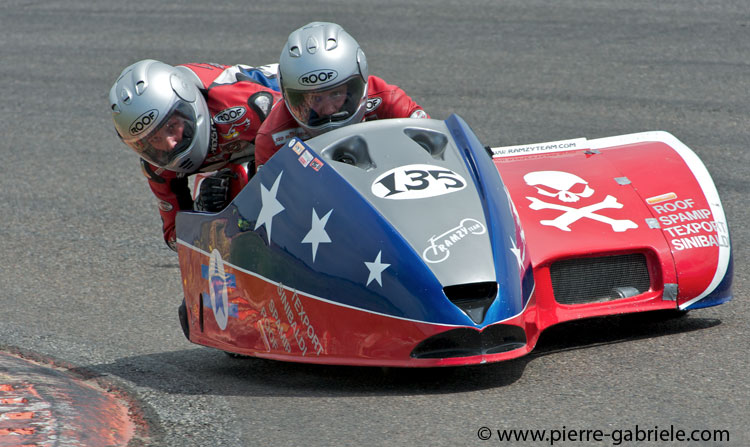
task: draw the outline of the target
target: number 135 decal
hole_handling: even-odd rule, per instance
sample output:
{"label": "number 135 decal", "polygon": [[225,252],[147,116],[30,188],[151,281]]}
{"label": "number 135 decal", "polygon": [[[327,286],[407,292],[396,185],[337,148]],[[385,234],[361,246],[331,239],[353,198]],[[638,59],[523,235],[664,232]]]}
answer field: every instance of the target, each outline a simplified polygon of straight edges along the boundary
{"label": "number 135 decal", "polygon": [[372,193],[378,197],[390,199],[417,199],[437,196],[461,190],[466,186],[466,181],[457,173],[449,169],[437,166],[420,164],[413,164],[392,169],[379,176],[373,183],[371,187]]}

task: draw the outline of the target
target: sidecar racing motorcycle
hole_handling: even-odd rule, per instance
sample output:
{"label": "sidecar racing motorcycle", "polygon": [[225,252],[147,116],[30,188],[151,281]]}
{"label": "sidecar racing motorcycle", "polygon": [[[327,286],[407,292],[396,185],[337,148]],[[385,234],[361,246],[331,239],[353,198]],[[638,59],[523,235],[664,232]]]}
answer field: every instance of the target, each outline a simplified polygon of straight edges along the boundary
{"label": "sidecar racing motorcycle", "polygon": [[189,341],[236,354],[288,361],[333,364],[422,367],[476,364],[508,360],[531,352],[543,330],[558,323],[583,318],[671,309],[677,312],[717,305],[730,300],[733,262],[727,221],[715,186],[703,163],[691,149],[667,132],[649,132],[589,140],[584,138],[523,146],[492,148],[482,145],[464,121],[455,114],[444,121],[428,119],[381,120],[343,127],[306,141],[292,139],[264,165],[226,209],[216,214],[184,212],[177,217],[178,250],[185,302],[179,315]]}

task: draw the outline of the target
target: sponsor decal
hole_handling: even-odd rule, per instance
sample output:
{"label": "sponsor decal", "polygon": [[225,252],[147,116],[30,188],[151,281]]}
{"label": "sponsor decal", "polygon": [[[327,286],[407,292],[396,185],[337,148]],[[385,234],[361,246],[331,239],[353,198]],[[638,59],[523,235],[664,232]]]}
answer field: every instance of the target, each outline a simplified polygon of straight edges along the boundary
{"label": "sponsor decal", "polygon": [[276,133],[272,134],[272,140],[276,146],[280,146],[287,143],[290,140],[295,137],[304,135],[304,130],[301,128],[293,128]]}
{"label": "sponsor decal", "polygon": [[[304,356],[309,355],[320,356],[324,351],[323,344],[317,335],[316,330],[305,310],[303,303],[297,291],[292,290],[289,297],[289,291],[282,284],[278,283],[275,297],[271,297],[267,306],[262,307],[260,311],[261,318],[258,323],[259,329],[264,339],[264,343],[269,351],[281,348],[288,353],[292,353],[292,341],[296,344],[297,351]],[[280,307],[276,302],[277,298],[280,303]]]}
{"label": "sponsor decal", "polygon": [[668,193],[655,196],[646,199],[646,202],[650,205],[656,204],[667,201],[677,199],[677,195],[673,192]]}
{"label": "sponsor decal", "polygon": [[217,324],[221,330],[226,329],[229,315],[229,307],[227,287],[228,282],[234,284],[234,276],[226,274],[224,268],[223,261],[218,250],[214,249],[209,258],[209,263],[207,271],[208,284],[209,288],[210,306],[213,312]]}
{"label": "sponsor decal", "polygon": [[[262,332],[267,338],[265,344],[277,350],[280,342],[285,352],[291,353],[291,345],[288,339],[278,310],[274,300],[272,298],[269,302],[267,312],[265,305],[260,312],[262,318],[262,322],[264,330]],[[277,334],[279,339],[277,342],[276,338]]]}
{"label": "sponsor decal", "polygon": [[[639,228],[637,224],[630,220],[624,219],[614,219],[596,212],[605,209],[620,209],[624,206],[613,196],[607,195],[603,201],[578,208],[557,203],[550,203],[535,197],[525,197],[531,201],[529,207],[533,210],[555,210],[563,212],[555,218],[550,220],[541,220],[539,224],[555,227],[563,231],[572,231],[568,226],[583,218],[598,221],[610,225],[614,232],[623,232],[629,229]],[[530,186],[535,187],[540,195],[556,198],[560,203],[575,203],[592,196],[595,191],[589,186],[587,181],[571,173],[559,171],[536,171],[524,174],[524,181]]]}
{"label": "sponsor decal", "polygon": [[414,118],[423,119],[427,118],[427,115],[425,111],[423,110],[415,110],[410,116],[410,118]]}
{"label": "sponsor decal", "polygon": [[301,164],[305,167],[307,167],[310,163],[314,157],[314,156],[307,151],[304,151],[300,156],[298,159]]}
{"label": "sponsor decal", "polygon": [[248,103],[258,115],[261,121],[264,121],[270,112],[273,105],[273,98],[271,94],[267,92],[258,92],[253,95],[249,98]]}
{"label": "sponsor decal", "polygon": [[486,227],[478,220],[471,218],[463,218],[457,227],[450,229],[439,235],[434,235],[428,240],[429,246],[423,250],[422,257],[427,263],[439,263],[445,261],[450,255],[450,248],[455,245],[460,243],[468,236],[486,234]]}
{"label": "sponsor decal", "polygon": [[298,82],[300,85],[307,86],[320,85],[328,83],[336,79],[338,75],[337,71],[330,69],[322,69],[309,72],[302,75],[298,78]]}
{"label": "sponsor decal", "polygon": [[[239,123],[232,124],[232,125],[228,130],[226,134],[222,134],[221,137],[226,140],[231,140],[239,137],[240,133],[248,130],[251,126],[251,122],[249,118],[246,118],[245,120]],[[240,129],[241,126],[244,129]]]}
{"label": "sponsor decal", "polygon": [[494,157],[507,157],[525,155],[539,154],[579,150],[585,150],[590,149],[587,138],[579,138],[577,139],[563,140],[554,142],[526,145],[491,148]]}
{"label": "sponsor decal", "polygon": [[305,146],[300,142],[297,142],[292,145],[290,142],[290,145],[292,149],[297,155],[301,155],[305,150]]}
{"label": "sponsor decal", "polygon": [[371,192],[377,197],[396,200],[411,199],[418,199],[438,196],[462,190],[466,187],[467,182],[461,175],[449,169],[432,165],[414,164],[397,167],[382,174],[371,184]]}
{"label": "sponsor decal", "polygon": [[238,137],[240,133],[239,132],[239,131],[234,128],[230,128],[227,134],[222,134],[220,135],[222,139],[227,140],[231,140]]}
{"label": "sponsor decal", "polygon": [[321,160],[316,157],[310,163],[310,167],[312,167],[315,171],[319,171],[323,166],[324,164]]}
{"label": "sponsor decal", "polygon": [[165,212],[168,212],[173,210],[173,205],[168,202],[163,200],[158,200],[158,205],[159,209]]}
{"label": "sponsor decal", "polygon": [[240,152],[247,148],[250,144],[249,142],[244,140],[234,141],[226,144],[222,146],[222,151],[225,155],[224,156],[225,159],[227,154],[232,154]]}
{"label": "sponsor decal", "polygon": [[677,251],[707,247],[729,247],[729,234],[725,222],[714,220],[712,212],[707,208],[696,208],[695,200],[688,198],[683,200],[665,201],[652,204],[652,208],[658,215],[658,219],[673,249]]}
{"label": "sponsor decal", "polygon": [[159,115],[158,109],[152,109],[145,112],[132,122],[129,127],[129,131],[132,136],[137,136],[150,129],[156,121]]}
{"label": "sponsor decal", "polygon": [[382,104],[382,98],[378,97],[369,98],[369,96],[366,102],[366,113],[369,113],[375,110]]}
{"label": "sponsor decal", "polygon": [[239,120],[246,115],[246,111],[245,107],[241,106],[237,106],[228,108],[221,111],[214,115],[213,118],[214,122],[218,124],[228,124],[233,123]]}

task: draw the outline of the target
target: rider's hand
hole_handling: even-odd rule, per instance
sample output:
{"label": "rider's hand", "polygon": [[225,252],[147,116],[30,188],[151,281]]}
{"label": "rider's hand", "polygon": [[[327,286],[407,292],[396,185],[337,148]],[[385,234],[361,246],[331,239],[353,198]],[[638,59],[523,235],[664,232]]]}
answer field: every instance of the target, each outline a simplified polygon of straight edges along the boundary
{"label": "rider's hand", "polygon": [[236,174],[226,168],[213,175],[203,179],[200,185],[198,198],[195,203],[195,209],[198,211],[217,212],[223,209],[229,203],[229,183],[231,178],[236,178]]}

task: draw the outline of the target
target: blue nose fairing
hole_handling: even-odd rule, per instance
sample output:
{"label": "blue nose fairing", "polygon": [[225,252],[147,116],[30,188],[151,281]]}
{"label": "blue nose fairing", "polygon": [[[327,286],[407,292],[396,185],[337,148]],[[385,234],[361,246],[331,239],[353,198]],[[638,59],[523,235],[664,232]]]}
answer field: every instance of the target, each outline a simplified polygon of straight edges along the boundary
{"label": "blue nose fairing", "polygon": [[492,162],[492,158],[463,119],[454,114],[445,122],[473,175],[476,189],[481,201],[489,230],[497,281],[500,286],[499,295],[490,308],[485,319],[485,324],[505,320],[519,314],[527,304],[534,288],[534,278],[520,220],[500,175]]}

